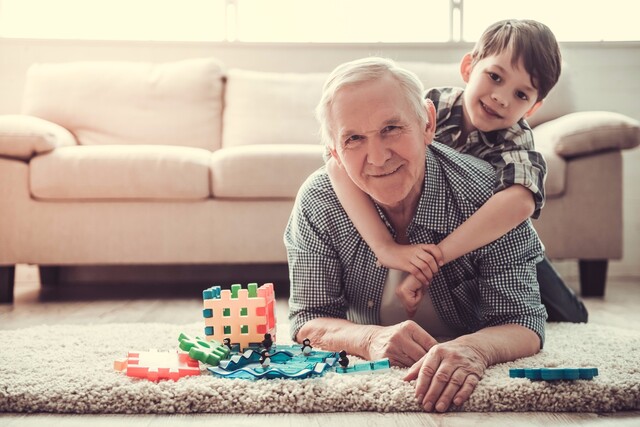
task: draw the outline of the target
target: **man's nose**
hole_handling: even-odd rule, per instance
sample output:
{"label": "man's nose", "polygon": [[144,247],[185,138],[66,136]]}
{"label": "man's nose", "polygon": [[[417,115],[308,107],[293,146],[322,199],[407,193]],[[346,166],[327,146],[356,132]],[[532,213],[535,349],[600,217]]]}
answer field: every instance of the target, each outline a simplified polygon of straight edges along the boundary
{"label": "man's nose", "polygon": [[371,138],[367,147],[368,150],[367,155],[367,159],[368,163],[374,166],[383,166],[387,160],[391,157],[391,152],[383,141],[379,138]]}

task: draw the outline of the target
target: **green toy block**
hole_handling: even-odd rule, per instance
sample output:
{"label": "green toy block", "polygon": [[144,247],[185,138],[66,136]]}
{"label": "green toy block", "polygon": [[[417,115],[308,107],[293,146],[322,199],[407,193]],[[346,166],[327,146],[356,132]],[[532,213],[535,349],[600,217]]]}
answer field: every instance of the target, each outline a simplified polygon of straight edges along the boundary
{"label": "green toy block", "polygon": [[181,333],[179,337],[180,342],[179,347],[182,351],[188,352],[189,356],[194,359],[213,366],[217,366],[221,360],[227,358],[230,352],[228,348],[219,342],[214,340],[208,341],[202,339],[198,337],[191,337],[183,333]]}

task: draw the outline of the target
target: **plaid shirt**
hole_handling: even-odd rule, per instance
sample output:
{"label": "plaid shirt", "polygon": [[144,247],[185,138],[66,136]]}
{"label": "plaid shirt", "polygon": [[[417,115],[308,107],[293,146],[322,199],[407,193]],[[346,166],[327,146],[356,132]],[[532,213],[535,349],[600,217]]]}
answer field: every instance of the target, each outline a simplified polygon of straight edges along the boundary
{"label": "plaid shirt", "polygon": [[[380,324],[379,314],[383,291],[388,269],[376,266],[376,257],[357,231],[336,196],[325,169],[321,168],[309,177],[300,189],[284,235],[288,256],[291,286],[289,305],[292,339],[306,322],[319,317],[344,318],[360,324]],[[494,325],[518,324],[535,331],[543,343],[546,312],[541,304],[535,265],[542,258],[543,248],[529,219],[499,239],[443,266],[430,286],[435,308],[441,319],[461,335]],[[438,243],[472,215],[492,194],[491,187],[496,174],[489,164],[474,157],[461,154],[439,143],[433,143],[427,150],[424,186],[415,216],[407,231],[411,243]],[[392,233],[393,229],[378,206],[379,213]]]}
{"label": "plaid shirt", "polygon": [[496,173],[493,192],[496,193],[514,184],[522,185],[533,193],[535,202],[535,208],[532,218],[538,218],[545,201],[544,184],[547,169],[545,160],[539,152],[535,151],[532,130],[524,119],[508,129],[503,129],[490,132],[483,132],[476,130],[470,133],[466,141],[459,140],[463,124],[463,88],[431,88],[425,96],[434,102],[437,113],[436,135],[434,139],[451,147],[460,152],[472,155],[488,162],[495,167]]}

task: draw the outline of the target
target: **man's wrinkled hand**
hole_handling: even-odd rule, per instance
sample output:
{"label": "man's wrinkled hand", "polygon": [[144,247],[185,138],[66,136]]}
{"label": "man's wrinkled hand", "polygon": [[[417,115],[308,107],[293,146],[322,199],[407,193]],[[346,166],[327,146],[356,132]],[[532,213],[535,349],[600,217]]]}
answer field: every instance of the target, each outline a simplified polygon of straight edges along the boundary
{"label": "man's wrinkled hand", "polygon": [[369,337],[368,354],[365,356],[370,360],[376,360],[385,358],[389,359],[392,366],[406,367],[411,366],[425,355],[430,348],[437,344],[437,341],[422,328],[413,321],[409,320],[398,324],[390,326],[379,326],[375,327]]}

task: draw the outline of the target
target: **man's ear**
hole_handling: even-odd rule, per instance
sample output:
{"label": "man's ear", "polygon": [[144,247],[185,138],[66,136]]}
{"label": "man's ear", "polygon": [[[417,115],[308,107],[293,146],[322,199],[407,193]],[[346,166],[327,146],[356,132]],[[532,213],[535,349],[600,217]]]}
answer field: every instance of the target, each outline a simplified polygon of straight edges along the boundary
{"label": "man's ear", "polygon": [[473,59],[471,53],[466,53],[463,57],[460,63],[460,70],[461,76],[466,84],[467,83],[468,83],[471,72],[473,68]]}
{"label": "man's ear", "polygon": [[534,114],[542,105],[544,100],[541,100],[537,102],[525,113],[524,118],[527,118]]}
{"label": "man's ear", "polygon": [[430,99],[425,99],[424,104],[426,112],[426,116],[427,122],[425,126],[424,132],[425,140],[425,145],[429,145],[432,141],[435,135],[436,125],[436,111],[435,107],[433,103]]}
{"label": "man's ear", "polygon": [[333,145],[327,145],[327,147],[331,156],[339,166],[342,166],[342,164],[337,152],[335,148],[335,144],[331,144]]}

